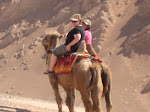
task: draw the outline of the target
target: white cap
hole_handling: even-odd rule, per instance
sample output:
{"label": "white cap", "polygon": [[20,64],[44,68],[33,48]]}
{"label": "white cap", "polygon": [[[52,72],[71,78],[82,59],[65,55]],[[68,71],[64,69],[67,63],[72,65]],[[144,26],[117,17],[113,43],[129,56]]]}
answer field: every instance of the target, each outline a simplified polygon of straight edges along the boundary
{"label": "white cap", "polygon": [[88,19],[87,19],[82,22],[86,25],[91,26],[91,21]]}

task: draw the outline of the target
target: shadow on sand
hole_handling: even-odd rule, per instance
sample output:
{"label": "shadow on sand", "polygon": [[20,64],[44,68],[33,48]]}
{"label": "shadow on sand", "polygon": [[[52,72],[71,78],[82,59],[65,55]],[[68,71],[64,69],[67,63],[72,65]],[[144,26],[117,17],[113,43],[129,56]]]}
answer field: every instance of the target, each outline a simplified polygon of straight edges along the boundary
{"label": "shadow on sand", "polygon": [[0,112],[12,112],[16,111],[17,112],[32,112],[30,111],[25,109],[15,108],[4,106],[0,106]]}

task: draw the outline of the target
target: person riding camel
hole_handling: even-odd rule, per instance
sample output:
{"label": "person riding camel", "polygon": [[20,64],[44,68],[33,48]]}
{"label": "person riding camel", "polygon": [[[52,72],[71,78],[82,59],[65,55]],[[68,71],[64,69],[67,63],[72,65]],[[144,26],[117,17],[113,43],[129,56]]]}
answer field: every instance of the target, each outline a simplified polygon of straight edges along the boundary
{"label": "person riding camel", "polygon": [[86,44],[91,44],[92,42],[92,34],[90,30],[91,25],[91,21],[88,19],[87,19],[83,21],[82,24],[82,25],[84,29],[85,36],[85,40]]}
{"label": "person riding camel", "polygon": [[[84,27],[85,39],[86,44],[86,48],[89,54],[93,56],[97,56],[97,55],[96,51],[94,49],[91,44],[92,44],[92,34],[90,30],[91,25],[91,21],[89,19],[85,19],[84,21],[83,19],[82,26]],[[97,57],[97,58],[98,58],[99,57]]]}
{"label": "person riding camel", "polygon": [[83,26],[81,24],[81,15],[79,14],[75,14],[73,15],[72,15],[70,19],[73,27],[67,35],[66,37],[66,41],[65,44],[63,44],[59,46],[54,49],[53,49],[50,62],[49,71],[48,69],[45,73],[44,71],[45,74],[50,74],[50,75],[54,74],[54,67],[56,63],[58,56],[69,52],[76,52],[79,47],[82,40],[84,40],[84,35],[85,37]]}

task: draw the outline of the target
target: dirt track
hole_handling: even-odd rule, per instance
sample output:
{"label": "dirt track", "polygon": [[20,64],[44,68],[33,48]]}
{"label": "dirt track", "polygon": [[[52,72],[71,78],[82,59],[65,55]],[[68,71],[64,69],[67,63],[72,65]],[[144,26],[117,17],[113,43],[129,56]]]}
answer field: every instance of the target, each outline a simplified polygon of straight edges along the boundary
{"label": "dirt track", "polygon": [[[0,112],[58,112],[57,107],[57,105],[53,102],[47,101],[36,99],[29,98],[23,97],[15,96],[4,94],[0,94]],[[78,112],[82,112],[85,110],[82,108],[76,108],[76,111]],[[68,108],[64,105],[63,106],[63,112],[68,112]]]}

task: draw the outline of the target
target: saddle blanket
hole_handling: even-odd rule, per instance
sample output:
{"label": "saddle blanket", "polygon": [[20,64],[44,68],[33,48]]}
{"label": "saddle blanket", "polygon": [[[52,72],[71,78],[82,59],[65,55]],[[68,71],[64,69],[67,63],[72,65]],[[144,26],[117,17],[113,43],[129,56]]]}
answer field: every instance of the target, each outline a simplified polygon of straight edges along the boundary
{"label": "saddle blanket", "polygon": [[67,74],[69,74],[71,71],[73,66],[77,59],[90,58],[96,58],[90,55],[86,52],[73,52],[75,53],[71,53],[69,56],[63,57],[64,56],[58,57],[55,67],[54,66],[54,70],[56,75]]}

